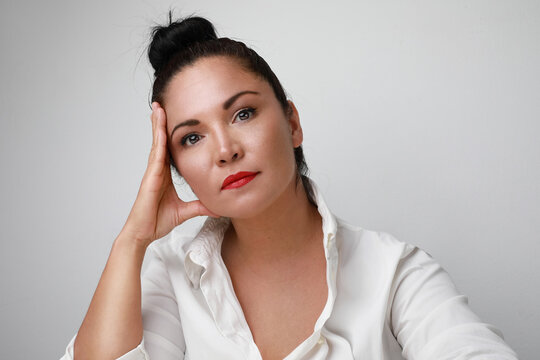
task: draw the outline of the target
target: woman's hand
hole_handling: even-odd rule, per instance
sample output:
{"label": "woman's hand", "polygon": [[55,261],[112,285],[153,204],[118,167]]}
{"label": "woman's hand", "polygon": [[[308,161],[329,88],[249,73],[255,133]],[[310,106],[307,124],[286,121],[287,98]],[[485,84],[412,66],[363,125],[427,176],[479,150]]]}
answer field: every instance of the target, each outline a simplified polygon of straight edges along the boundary
{"label": "woman's hand", "polygon": [[182,201],[178,196],[171,179],[170,164],[167,146],[166,117],[165,110],[155,101],[152,105],[152,112],[151,116],[153,136],[153,141],[147,167],[137,197],[121,234],[132,239],[145,247],[153,241],[166,235],[176,226],[193,217],[203,215],[217,217],[198,200],[189,202]]}

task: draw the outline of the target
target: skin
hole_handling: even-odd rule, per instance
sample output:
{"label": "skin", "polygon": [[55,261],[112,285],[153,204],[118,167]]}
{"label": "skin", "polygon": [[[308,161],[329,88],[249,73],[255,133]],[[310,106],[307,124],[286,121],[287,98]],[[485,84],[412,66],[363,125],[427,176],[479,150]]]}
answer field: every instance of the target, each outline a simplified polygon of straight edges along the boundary
{"label": "skin", "polygon": [[[313,327],[325,304],[327,295],[326,268],[322,239],[321,218],[316,209],[308,200],[303,188],[297,181],[293,148],[302,144],[303,136],[297,110],[291,101],[291,113],[285,114],[268,83],[242,68],[235,60],[225,57],[209,57],[197,61],[174,76],[165,91],[163,104],[152,103],[153,142],[146,171],[133,207],[121,232],[114,242],[109,258],[75,343],[76,359],[115,359],[137,346],[142,338],[140,271],[145,250],[151,242],[165,235],[185,220],[198,215],[231,217],[231,224],[224,237],[221,252],[254,339],[264,359],[281,359],[313,332]],[[177,195],[171,180],[169,165],[169,152],[180,172],[200,200],[184,203]],[[226,177],[240,171],[257,172],[257,176],[247,184],[237,189],[221,189]],[[234,95],[246,90],[258,93],[241,95],[225,109],[223,104]]]}
{"label": "skin", "polygon": [[[167,128],[170,151],[180,172],[197,196],[206,207],[219,215],[239,219],[264,217],[267,210],[287,188],[294,186],[295,168],[293,148],[301,144],[303,137],[297,111],[287,119],[269,84],[245,71],[233,60],[222,57],[214,57],[201,60],[176,75],[167,88],[164,105],[167,116]],[[231,190],[221,190],[224,178],[239,171],[260,172],[254,180],[242,188]],[[260,93],[242,95],[225,111],[222,106],[229,97],[246,89]],[[173,127],[187,119],[198,119],[200,125],[179,127],[170,138]],[[189,133],[198,141],[181,145],[181,139]],[[254,115],[243,109],[250,107],[256,109]]]}

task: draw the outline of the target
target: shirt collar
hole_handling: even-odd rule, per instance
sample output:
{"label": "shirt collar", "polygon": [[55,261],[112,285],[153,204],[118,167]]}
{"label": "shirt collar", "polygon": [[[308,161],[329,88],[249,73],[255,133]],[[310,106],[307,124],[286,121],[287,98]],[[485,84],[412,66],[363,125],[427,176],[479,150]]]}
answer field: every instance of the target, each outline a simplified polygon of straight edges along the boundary
{"label": "shirt collar", "polygon": [[[221,243],[225,233],[230,223],[230,219],[225,217],[219,218],[209,218],[204,223],[201,229],[189,245],[187,249],[184,262],[186,273],[194,288],[199,288],[202,275],[207,268],[210,262],[218,260],[220,256]],[[314,199],[317,205],[318,210],[322,218],[323,239],[327,260],[330,260],[328,255],[335,252],[335,236],[337,229],[337,222],[335,217],[328,208],[324,199],[317,185],[310,179],[313,190]]]}

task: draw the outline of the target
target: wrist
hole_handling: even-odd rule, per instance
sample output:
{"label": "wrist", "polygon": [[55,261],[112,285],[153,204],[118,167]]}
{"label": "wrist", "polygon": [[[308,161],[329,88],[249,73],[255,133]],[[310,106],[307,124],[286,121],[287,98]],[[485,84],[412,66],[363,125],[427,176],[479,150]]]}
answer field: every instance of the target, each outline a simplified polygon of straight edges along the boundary
{"label": "wrist", "polygon": [[143,257],[150,242],[143,241],[139,240],[135,237],[127,232],[121,231],[122,232],[118,235],[113,244],[113,250],[116,249],[120,250],[124,253],[129,253]]}

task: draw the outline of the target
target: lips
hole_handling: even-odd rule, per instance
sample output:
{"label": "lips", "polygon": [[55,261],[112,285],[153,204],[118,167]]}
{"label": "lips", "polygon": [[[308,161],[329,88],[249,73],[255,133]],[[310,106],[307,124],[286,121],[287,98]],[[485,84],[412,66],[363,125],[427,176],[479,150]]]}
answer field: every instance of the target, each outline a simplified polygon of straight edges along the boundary
{"label": "lips", "polygon": [[241,187],[245,185],[254,179],[258,174],[258,172],[238,172],[238,173],[228,176],[224,181],[222,185],[222,190],[228,189],[232,189]]}

